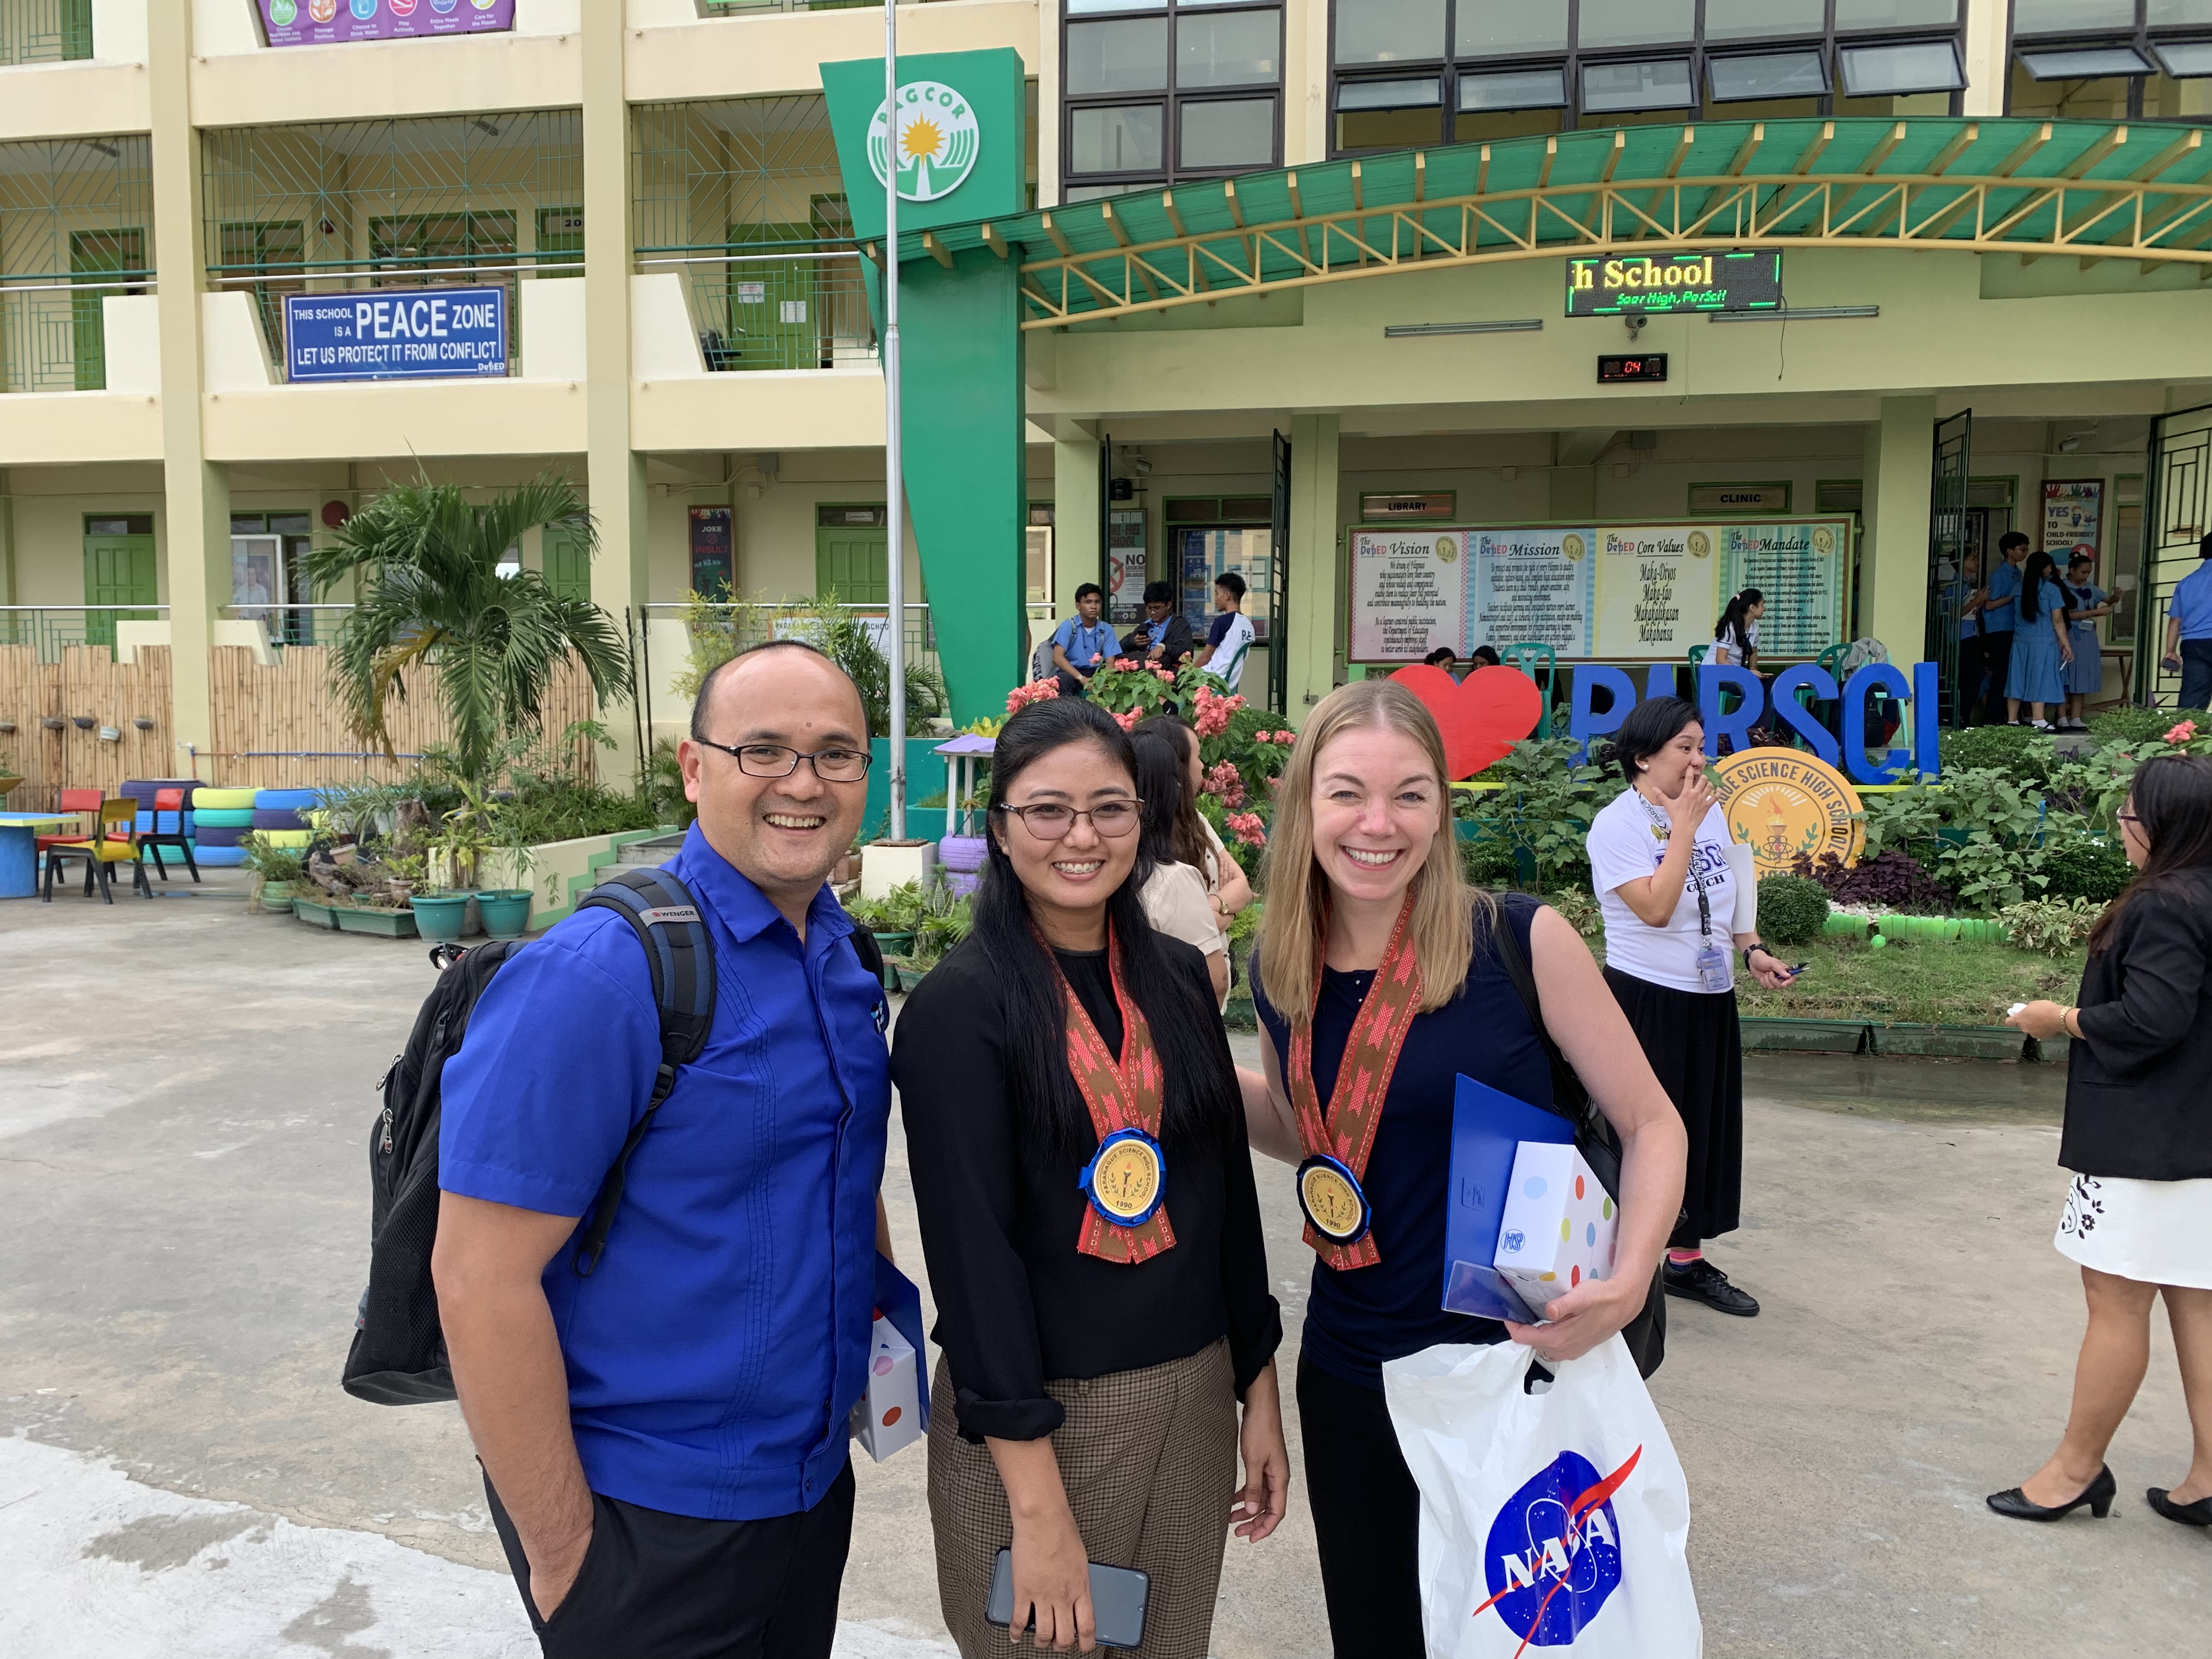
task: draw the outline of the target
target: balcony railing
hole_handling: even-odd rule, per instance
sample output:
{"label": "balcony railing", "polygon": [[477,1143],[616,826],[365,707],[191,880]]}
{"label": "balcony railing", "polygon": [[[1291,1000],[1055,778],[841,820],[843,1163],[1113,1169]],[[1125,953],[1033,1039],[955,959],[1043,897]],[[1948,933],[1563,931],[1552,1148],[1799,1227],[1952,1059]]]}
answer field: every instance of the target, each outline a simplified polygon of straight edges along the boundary
{"label": "balcony railing", "polygon": [[110,280],[45,278],[0,279],[0,392],[94,391],[106,386],[104,298],[112,295],[143,295],[152,291],[151,273],[120,272]]}
{"label": "balcony railing", "polygon": [[140,605],[92,606],[0,606],[0,647],[30,647],[38,662],[58,662],[67,647],[88,646],[114,646],[118,622],[158,622],[168,615],[168,606],[160,604]]}
{"label": "balcony railing", "polygon": [[[737,602],[696,606],[688,603],[650,603],[642,607],[647,619],[690,622],[702,610],[738,650],[775,637],[806,637],[811,621],[808,601],[786,602]],[[934,671],[939,668],[935,636],[927,601],[905,605],[904,641],[907,660]],[[888,653],[890,620],[887,605],[841,604],[837,608],[859,618],[879,651]]]}
{"label": "balcony railing", "polygon": [[356,607],[347,603],[285,603],[247,605],[231,605],[220,607],[218,613],[225,620],[260,622],[272,645],[280,649],[289,646],[328,646],[333,644],[345,615]]}
{"label": "balcony railing", "polygon": [[875,364],[878,342],[858,252],[848,246],[780,247],[733,257],[726,250],[649,249],[641,250],[637,267],[643,272],[675,271],[689,283],[704,365],[710,373],[828,368]]}
{"label": "balcony railing", "polygon": [[0,0],[0,67],[87,59],[94,56],[92,0]]}

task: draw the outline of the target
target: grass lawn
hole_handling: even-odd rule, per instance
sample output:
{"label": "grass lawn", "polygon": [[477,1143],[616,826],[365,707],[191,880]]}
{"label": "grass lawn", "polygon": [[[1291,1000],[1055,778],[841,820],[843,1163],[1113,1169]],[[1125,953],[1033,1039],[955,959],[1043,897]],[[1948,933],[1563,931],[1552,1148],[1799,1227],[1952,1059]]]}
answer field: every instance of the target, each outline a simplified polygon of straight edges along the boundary
{"label": "grass lawn", "polygon": [[1778,950],[1786,961],[1811,964],[1790,988],[1777,991],[1761,988],[1740,971],[1737,979],[1740,1009],[1744,1016],[1861,1019],[1875,1024],[1914,1024],[1990,1026],[2000,1024],[2012,1003],[2045,998],[2070,1004],[2078,991],[2084,959],[2079,950],[2057,958],[2019,951],[2006,945],[1976,942],[1892,942],[1879,951],[1855,940],[1826,937],[1805,945]]}

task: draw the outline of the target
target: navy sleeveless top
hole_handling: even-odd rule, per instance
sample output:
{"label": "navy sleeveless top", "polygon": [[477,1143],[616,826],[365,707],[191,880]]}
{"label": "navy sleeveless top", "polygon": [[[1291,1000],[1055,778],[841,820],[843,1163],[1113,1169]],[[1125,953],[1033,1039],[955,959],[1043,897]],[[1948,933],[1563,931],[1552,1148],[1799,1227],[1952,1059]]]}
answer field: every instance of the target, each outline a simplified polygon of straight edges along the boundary
{"label": "navy sleeveless top", "polygon": [[[1497,1322],[1448,1313],[1441,1308],[1455,1081],[1461,1073],[1532,1104],[1548,1108],[1553,1097],[1549,1062],[1514,987],[1486,938],[1480,942],[1461,996],[1414,1019],[1394,1072],[1363,1182],[1373,1211],[1372,1234],[1382,1260],[1368,1267],[1338,1273],[1316,1259],[1302,1338],[1302,1356],[1333,1376],[1380,1389],[1382,1364],[1440,1343],[1491,1344],[1505,1338]],[[1375,974],[1325,969],[1314,1020],[1313,1069],[1316,1090],[1328,1099],[1355,1018]],[[1255,951],[1251,969],[1254,1005],[1281,1066],[1287,1067],[1289,1025],[1265,994]],[[1498,894],[1502,917],[1530,961],[1529,933],[1540,902],[1524,894]],[[1261,1180],[1290,1178],[1262,1170]]]}

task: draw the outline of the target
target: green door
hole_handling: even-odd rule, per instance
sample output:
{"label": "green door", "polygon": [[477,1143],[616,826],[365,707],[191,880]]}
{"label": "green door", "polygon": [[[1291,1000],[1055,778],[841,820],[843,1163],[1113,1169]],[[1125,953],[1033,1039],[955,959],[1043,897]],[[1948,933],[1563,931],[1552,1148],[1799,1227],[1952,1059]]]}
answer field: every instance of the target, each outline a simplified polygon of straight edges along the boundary
{"label": "green door", "polygon": [[589,601],[591,598],[590,551],[585,538],[574,531],[549,526],[542,533],[543,576],[557,597]]}
{"label": "green door", "polygon": [[85,602],[88,609],[86,617],[86,643],[114,645],[114,624],[118,617],[134,620],[152,620],[158,599],[155,539],[150,534],[99,534],[88,530],[84,538]]}
{"label": "green door", "polygon": [[73,233],[70,239],[71,274],[87,280],[87,291],[72,297],[71,324],[75,390],[106,389],[103,300],[107,295],[137,291],[113,286],[112,278],[118,273],[138,273],[145,270],[143,230],[127,230]]}
{"label": "green door", "polygon": [[805,223],[732,225],[727,238],[733,252],[748,245],[769,244],[779,258],[733,258],[729,264],[729,367],[739,369],[811,369],[821,367],[818,259],[788,256],[810,253],[815,231]]}
{"label": "green door", "polygon": [[841,604],[883,605],[889,603],[887,532],[884,528],[823,527],[817,530],[817,595],[834,592]]}

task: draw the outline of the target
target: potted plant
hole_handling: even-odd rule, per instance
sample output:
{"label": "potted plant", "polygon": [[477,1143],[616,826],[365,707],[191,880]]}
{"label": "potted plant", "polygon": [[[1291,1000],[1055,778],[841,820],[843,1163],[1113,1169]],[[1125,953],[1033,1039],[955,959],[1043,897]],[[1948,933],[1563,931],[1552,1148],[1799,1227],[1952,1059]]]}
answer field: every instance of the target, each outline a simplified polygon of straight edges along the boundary
{"label": "potted plant", "polygon": [[304,864],[300,849],[274,846],[264,832],[252,832],[242,837],[240,843],[254,880],[248,908],[291,914]]}

